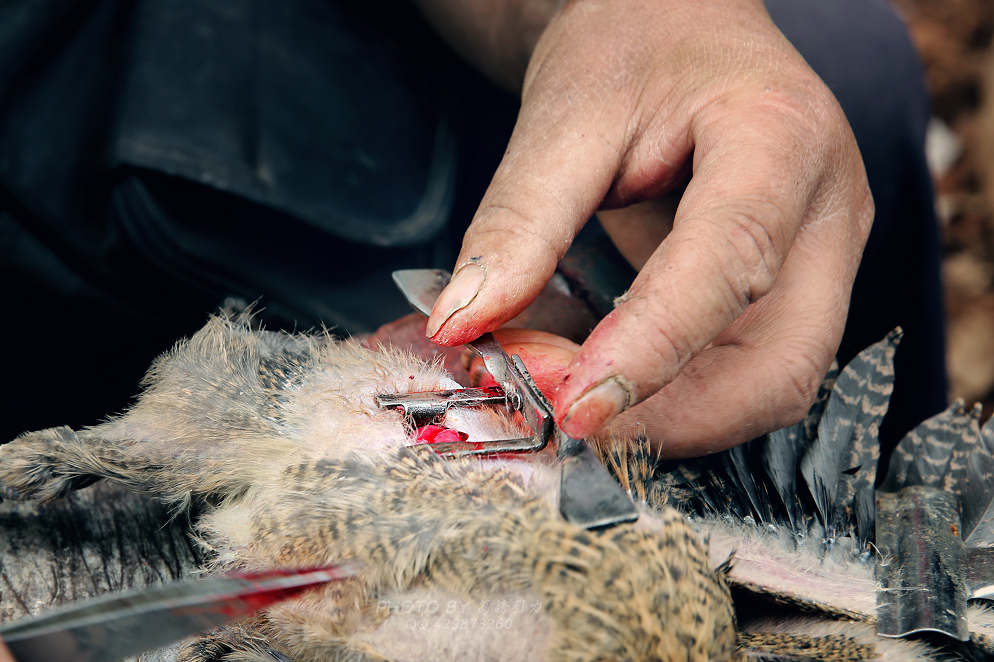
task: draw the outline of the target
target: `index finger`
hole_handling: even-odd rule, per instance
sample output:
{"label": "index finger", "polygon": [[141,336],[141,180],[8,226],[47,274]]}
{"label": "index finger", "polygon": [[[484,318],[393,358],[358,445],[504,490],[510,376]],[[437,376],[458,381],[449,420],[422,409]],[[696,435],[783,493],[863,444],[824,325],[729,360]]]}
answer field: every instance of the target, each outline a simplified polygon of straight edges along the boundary
{"label": "index finger", "polygon": [[[845,253],[846,246],[862,246],[869,229],[868,207],[859,203],[859,195],[866,197],[864,180],[844,173],[863,171],[851,134],[840,110],[832,131],[839,140],[812,140],[804,133],[810,122],[775,121],[780,112],[736,122],[734,134],[721,121],[700,127],[694,174],[677,212],[672,232],[657,249],[617,308],[597,326],[569,367],[569,375],[557,399],[557,419],[568,434],[575,437],[589,436],[626,408],[645,399],[673,380],[688,362],[750,306],[772,289],[802,224],[834,224],[827,234],[832,245],[822,259],[841,262],[840,282],[852,283],[859,260],[858,249]],[[823,294],[834,302],[825,308],[845,311],[849,289],[832,284]],[[803,147],[813,142],[826,152],[814,155]]]}

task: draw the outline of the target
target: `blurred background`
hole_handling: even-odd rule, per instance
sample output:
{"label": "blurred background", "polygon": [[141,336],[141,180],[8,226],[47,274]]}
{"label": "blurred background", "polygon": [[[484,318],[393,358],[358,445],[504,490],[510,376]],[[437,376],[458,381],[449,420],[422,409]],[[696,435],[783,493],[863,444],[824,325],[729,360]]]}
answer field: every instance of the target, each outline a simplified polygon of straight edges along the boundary
{"label": "blurred background", "polygon": [[984,404],[984,419],[994,413],[994,43],[994,3],[990,0],[892,0],[907,22],[926,69],[934,116],[928,138],[928,156],[936,183],[938,212],[947,248],[943,266],[949,317],[947,358],[953,397]]}

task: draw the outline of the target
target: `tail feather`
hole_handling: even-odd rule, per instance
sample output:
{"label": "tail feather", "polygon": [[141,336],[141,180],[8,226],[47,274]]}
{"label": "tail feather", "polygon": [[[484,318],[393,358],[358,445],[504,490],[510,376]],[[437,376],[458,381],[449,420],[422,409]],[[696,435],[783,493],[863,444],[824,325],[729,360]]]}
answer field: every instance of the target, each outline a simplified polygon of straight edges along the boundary
{"label": "tail feather", "polygon": [[879,427],[887,410],[894,383],[893,359],[902,334],[901,329],[895,329],[882,340],[863,351],[843,370],[835,382],[819,424],[817,439],[801,460],[800,469],[814,498],[821,520],[831,537],[844,532],[853,522],[852,503],[855,496],[864,487],[873,485],[879,453]]}
{"label": "tail feather", "polygon": [[990,476],[994,474],[994,458],[989,445],[992,420],[982,428],[979,424],[980,412],[979,404],[967,412],[961,400],[954,403],[944,411],[923,422],[902,439],[895,450],[887,476],[881,487],[884,491],[896,491],[911,485],[935,486],[958,496],[962,510],[962,537],[968,545],[976,546],[994,544],[994,492],[990,484]]}
{"label": "tail feather", "polygon": [[792,529],[796,531],[800,529],[803,515],[802,506],[798,499],[797,469],[805,434],[805,422],[802,421],[790,427],[768,434],[762,448],[762,461],[774,490],[779,496]]}
{"label": "tail feather", "polygon": [[835,364],[825,377],[816,399],[803,422],[710,457],[660,464],[657,473],[673,504],[699,516],[715,515],[775,524],[787,523],[796,536],[807,536],[816,517],[829,540],[857,531],[861,554],[872,538],[874,516],[872,492],[879,454],[878,429],[889,404],[894,381],[893,360],[902,332],[898,329],[862,352],[841,373]]}

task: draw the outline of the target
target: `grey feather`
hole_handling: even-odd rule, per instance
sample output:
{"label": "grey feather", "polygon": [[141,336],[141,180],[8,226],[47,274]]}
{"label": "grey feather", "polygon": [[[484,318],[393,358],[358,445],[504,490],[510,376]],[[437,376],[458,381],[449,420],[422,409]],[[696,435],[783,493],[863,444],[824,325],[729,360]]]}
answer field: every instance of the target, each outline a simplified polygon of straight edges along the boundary
{"label": "grey feather", "polygon": [[830,397],[840,373],[840,366],[837,359],[833,359],[831,366],[822,381],[815,399],[806,416],[802,422],[804,426],[804,435],[801,441],[805,444],[803,448],[805,452],[817,438],[817,431]]}
{"label": "grey feather", "polygon": [[762,444],[761,455],[762,465],[774,490],[783,504],[793,531],[798,534],[803,532],[806,495],[799,490],[797,479],[800,459],[815,441],[819,424],[823,415],[836,380],[840,372],[838,362],[833,360],[831,367],[819,387],[816,399],[809,409],[805,419],[792,426],[768,434]]}
{"label": "grey feather", "polygon": [[[950,465],[958,441],[961,437],[970,435],[972,418],[965,415],[963,400],[957,400],[942,412],[928,419],[909,432],[899,443],[895,450],[897,461],[893,463],[881,488],[886,491],[896,491],[912,485],[941,487],[948,472],[955,468]],[[979,425],[976,432],[979,441]]]}
{"label": "grey feather", "polygon": [[802,421],[792,426],[768,434],[762,448],[762,456],[763,464],[774,488],[785,508],[787,516],[793,530],[798,532],[802,517],[802,511],[797,496],[797,482],[796,478],[798,463],[804,444],[805,422]]}
{"label": "grey feather", "polygon": [[880,489],[886,491],[896,491],[911,485],[935,486],[958,496],[962,511],[962,538],[970,545],[994,544],[994,495],[990,488],[990,480],[994,473],[994,456],[989,449],[989,436],[992,426],[991,420],[981,429],[979,422],[981,412],[979,404],[967,412],[962,401],[958,400],[942,412],[925,421],[906,435],[897,446],[887,477]]}
{"label": "grey feather", "polygon": [[773,518],[768,503],[768,499],[764,499],[765,494],[761,494],[757,479],[760,475],[754,468],[758,463],[752,462],[750,456],[754,455],[756,444],[763,441],[759,439],[733,447],[723,454],[723,458],[726,462],[726,471],[732,476],[746,501],[752,508],[753,514],[758,521],[768,521]]}
{"label": "grey feather", "polygon": [[994,474],[994,454],[991,450],[994,446],[991,435],[994,430],[994,416],[982,428],[978,443],[969,457],[961,501],[963,505],[963,538],[968,545],[977,546],[994,545],[994,491],[991,487]]}
{"label": "grey feather", "polygon": [[[879,427],[887,410],[894,383],[893,359],[902,334],[901,329],[895,329],[882,340],[863,351],[844,368],[835,383],[819,426],[817,439],[801,460],[800,468],[830,538],[842,533],[841,528],[851,514],[852,502],[856,494],[867,485],[872,485],[875,478]],[[843,475],[848,470],[853,475]]]}

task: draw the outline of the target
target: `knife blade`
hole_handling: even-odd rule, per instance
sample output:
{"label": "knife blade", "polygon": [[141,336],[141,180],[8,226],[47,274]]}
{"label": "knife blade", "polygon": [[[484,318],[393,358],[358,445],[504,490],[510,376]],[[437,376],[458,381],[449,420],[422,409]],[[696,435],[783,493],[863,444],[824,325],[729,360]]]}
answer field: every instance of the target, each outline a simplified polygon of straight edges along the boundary
{"label": "knife blade", "polygon": [[308,589],[355,575],[360,566],[359,561],[348,561],[340,564],[321,568],[278,570],[246,574],[235,574],[181,582],[101,596],[62,607],[43,614],[0,626],[0,637],[18,662],[110,662],[166,645],[196,633],[212,629],[249,615],[276,602],[294,597]]}

